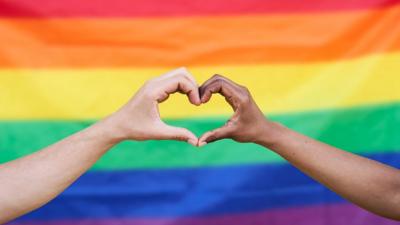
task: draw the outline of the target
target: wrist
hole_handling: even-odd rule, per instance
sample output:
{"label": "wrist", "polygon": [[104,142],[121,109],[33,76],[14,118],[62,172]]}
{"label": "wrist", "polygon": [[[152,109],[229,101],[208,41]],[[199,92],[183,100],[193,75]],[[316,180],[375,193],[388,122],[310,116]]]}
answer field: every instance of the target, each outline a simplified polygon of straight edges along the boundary
{"label": "wrist", "polygon": [[126,136],[122,126],[111,116],[110,116],[101,120],[92,126],[96,129],[99,136],[108,143],[112,145],[118,144],[119,143],[129,138],[126,137]]}
{"label": "wrist", "polygon": [[271,150],[274,150],[275,146],[277,146],[282,138],[284,134],[284,133],[287,128],[281,124],[277,122],[270,121],[266,121],[263,125],[260,132],[258,140],[255,143],[263,146]]}

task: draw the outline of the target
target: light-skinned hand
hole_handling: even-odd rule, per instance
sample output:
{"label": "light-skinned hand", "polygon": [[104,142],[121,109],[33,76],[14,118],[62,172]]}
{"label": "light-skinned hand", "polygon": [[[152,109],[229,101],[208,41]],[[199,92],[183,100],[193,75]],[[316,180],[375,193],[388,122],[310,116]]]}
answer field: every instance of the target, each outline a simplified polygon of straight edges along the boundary
{"label": "light-skinned hand", "polygon": [[163,75],[147,81],[126,105],[106,119],[108,123],[115,131],[120,139],[125,140],[135,140],[139,141],[146,140],[174,140],[185,141],[195,146],[198,144],[198,138],[191,132],[187,129],[168,125],[161,120],[158,105],[168,99],[169,95],[173,93],[179,92],[187,95],[190,102],[195,105],[201,105],[198,89],[198,85],[192,75],[184,68],[179,68]]}

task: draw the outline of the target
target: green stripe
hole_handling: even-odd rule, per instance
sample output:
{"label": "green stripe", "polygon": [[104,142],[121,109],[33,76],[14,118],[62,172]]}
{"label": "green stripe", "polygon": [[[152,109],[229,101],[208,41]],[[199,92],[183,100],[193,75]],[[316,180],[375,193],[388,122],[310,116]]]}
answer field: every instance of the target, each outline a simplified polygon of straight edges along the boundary
{"label": "green stripe", "polygon": [[[272,116],[271,119],[281,122],[287,126],[312,137],[341,148],[357,153],[393,152],[400,149],[400,104],[391,104],[336,110],[331,110]],[[120,144],[106,154],[92,169],[158,168],[179,167],[189,167],[248,163],[279,162],[283,161],[279,156],[254,144],[242,144],[227,140],[211,144],[199,149],[186,144],[173,141],[158,141],[136,142],[128,141]],[[44,147],[88,126],[92,122],[66,121],[2,121],[0,125],[0,162],[5,162],[22,156]],[[225,122],[225,118],[206,118],[202,119],[168,120],[167,123],[188,128],[199,135],[208,130],[218,127]]]}

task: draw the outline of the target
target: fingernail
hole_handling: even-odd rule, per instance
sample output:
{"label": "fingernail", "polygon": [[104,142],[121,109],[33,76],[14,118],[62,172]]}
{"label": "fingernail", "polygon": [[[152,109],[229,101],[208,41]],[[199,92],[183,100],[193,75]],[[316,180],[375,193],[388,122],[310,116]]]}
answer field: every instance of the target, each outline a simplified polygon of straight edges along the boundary
{"label": "fingernail", "polygon": [[191,139],[190,140],[189,138],[188,143],[194,146],[197,146],[197,140]]}
{"label": "fingernail", "polygon": [[197,146],[202,147],[204,146],[208,143],[206,142],[202,141],[204,142],[199,142],[199,145]]}

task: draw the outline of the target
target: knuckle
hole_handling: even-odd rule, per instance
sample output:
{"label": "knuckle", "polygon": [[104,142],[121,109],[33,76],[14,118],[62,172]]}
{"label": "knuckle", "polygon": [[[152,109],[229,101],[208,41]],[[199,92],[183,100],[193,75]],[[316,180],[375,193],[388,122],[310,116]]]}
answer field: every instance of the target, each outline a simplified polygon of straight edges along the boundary
{"label": "knuckle", "polygon": [[190,78],[191,74],[189,72],[185,67],[182,67],[177,70],[177,75],[182,76],[189,78]]}
{"label": "knuckle", "polygon": [[142,90],[143,96],[144,98],[149,99],[155,99],[159,97],[159,95],[163,93],[159,88],[155,88],[157,87],[151,83],[149,83],[149,84],[143,87],[143,92]]}
{"label": "knuckle", "polygon": [[189,84],[189,85],[191,84],[191,80],[189,76],[188,78],[188,75],[183,73],[179,73],[178,75],[177,73],[177,78],[179,81],[181,83],[185,85]]}
{"label": "knuckle", "polygon": [[212,77],[212,79],[220,79],[224,77],[219,74],[214,74]]}
{"label": "knuckle", "polygon": [[243,94],[245,94],[249,95],[250,91],[249,90],[246,86],[240,85],[237,86],[240,88],[241,92],[243,92]]}
{"label": "knuckle", "polygon": [[152,86],[150,85],[154,82],[154,78],[149,80],[148,80],[144,82],[143,87],[147,87]]}
{"label": "knuckle", "polygon": [[250,95],[246,93],[241,93],[238,99],[239,101],[239,103],[244,104],[246,104],[250,102],[251,100]]}
{"label": "knuckle", "polygon": [[189,72],[188,71],[186,67],[182,66],[183,67],[179,67],[177,70],[177,71],[185,73]]}
{"label": "knuckle", "polygon": [[225,84],[223,83],[227,82],[221,77],[218,77],[214,79],[215,84],[217,84],[217,86],[221,86]]}
{"label": "knuckle", "polygon": [[185,73],[180,72],[176,72],[178,73],[175,73],[172,77],[180,79],[183,79],[185,75],[183,74]]}
{"label": "knuckle", "polygon": [[157,86],[158,80],[159,82],[159,77],[155,77],[155,78],[150,79],[144,82],[143,87],[150,88],[154,86]]}
{"label": "knuckle", "polygon": [[151,84],[146,82],[142,87],[141,86],[140,92],[144,94],[145,97],[147,97],[151,91],[152,90],[151,85]]}
{"label": "knuckle", "polygon": [[241,94],[243,97],[250,98],[251,95],[249,89],[247,87],[243,86],[241,86]]}
{"label": "knuckle", "polygon": [[189,75],[185,74],[182,74],[182,75],[181,79],[186,82],[189,83],[191,83],[191,77],[190,79]]}

